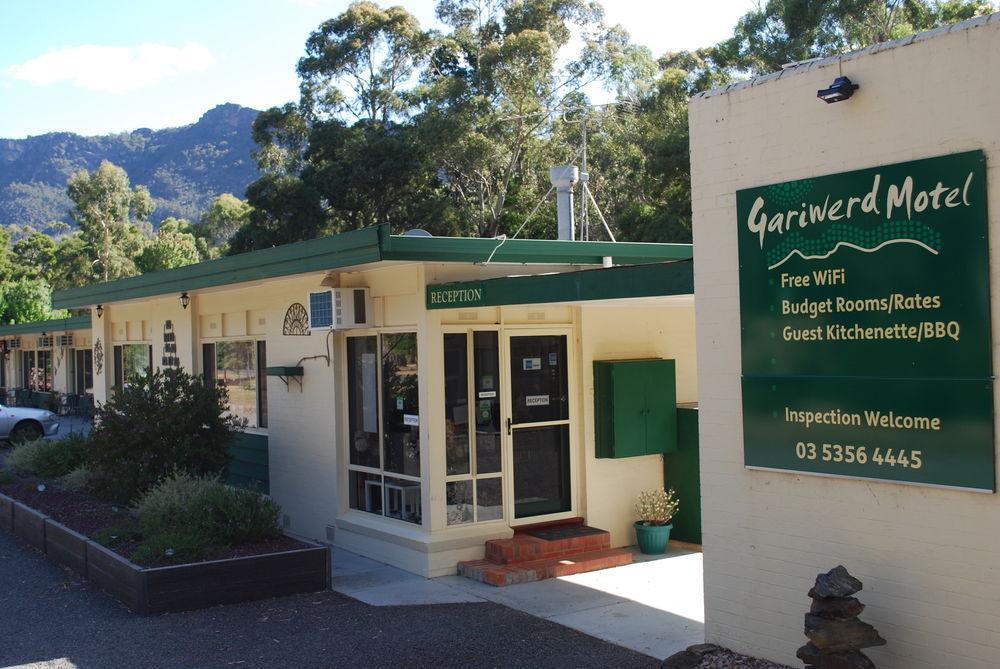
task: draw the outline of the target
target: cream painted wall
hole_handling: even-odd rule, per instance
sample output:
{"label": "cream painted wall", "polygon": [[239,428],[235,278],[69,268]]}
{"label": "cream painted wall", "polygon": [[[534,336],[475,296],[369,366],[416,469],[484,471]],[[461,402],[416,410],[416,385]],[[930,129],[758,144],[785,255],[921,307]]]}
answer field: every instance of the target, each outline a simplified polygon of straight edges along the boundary
{"label": "cream painted wall", "polygon": [[[693,99],[690,106],[703,514],[706,640],[796,666],[795,649],[803,643],[803,614],[808,608],[807,592],[816,574],[842,563],[866,584],[859,598],[868,605],[861,618],[875,625],[890,643],[868,652],[880,669],[994,669],[1000,662],[1000,501],[997,496],[899,485],[746,470],[743,466],[736,200],[735,192],[742,188],[975,149],[987,151],[991,243],[994,259],[1000,224],[1000,126],[996,123],[1000,102],[1000,15],[986,21],[918,38],[912,44],[787,70],[775,79]],[[842,72],[861,86],[854,99],[826,106],[815,95]],[[991,267],[995,369],[1000,361],[1000,262]]]}
{"label": "cream painted wall", "polygon": [[[673,306],[651,301],[647,306],[583,306],[579,308],[580,317],[578,331],[580,337],[583,423],[583,453],[585,514],[588,524],[611,532],[613,546],[634,545],[634,503],[639,491],[663,487],[663,455],[612,459],[595,458],[593,361],[598,360],[614,360],[644,358],[676,359],[677,402],[696,402],[699,395],[695,359],[695,324],[693,300],[688,298]],[[696,500],[681,500],[682,504],[700,502]]]}

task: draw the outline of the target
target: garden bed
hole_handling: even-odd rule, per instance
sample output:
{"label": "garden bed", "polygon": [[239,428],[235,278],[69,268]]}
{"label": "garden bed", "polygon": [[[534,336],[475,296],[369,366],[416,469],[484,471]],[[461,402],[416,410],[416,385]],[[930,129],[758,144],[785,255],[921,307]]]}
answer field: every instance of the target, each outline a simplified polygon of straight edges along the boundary
{"label": "garden bed", "polygon": [[182,611],[266,598],[324,590],[329,587],[330,555],[327,547],[282,535],[271,539],[223,548],[203,561],[178,564],[137,565],[129,559],[136,545],[126,542],[115,544],[115,551],[91,538],[129,521],[132,514],[116,505],[98,500],[87,494],[63,489],[53,483],[31,477],[0,484],[0,530],[9,532],[41,551],[52,561],[74,570],[117,598],[138,614],[153,614]]}

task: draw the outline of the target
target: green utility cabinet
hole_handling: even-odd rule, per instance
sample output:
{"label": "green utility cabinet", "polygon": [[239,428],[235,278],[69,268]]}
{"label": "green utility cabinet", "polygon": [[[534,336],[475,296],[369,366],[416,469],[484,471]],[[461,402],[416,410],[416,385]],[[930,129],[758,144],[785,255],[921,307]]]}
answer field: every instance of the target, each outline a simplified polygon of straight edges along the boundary
{"label": "green utility cabinet", "polygon": [[594,361],[596,457],[601,458],[619,458],[676,452],[677,446],[676,382],[675,361],[666,359],[643,359],[639,360]]}

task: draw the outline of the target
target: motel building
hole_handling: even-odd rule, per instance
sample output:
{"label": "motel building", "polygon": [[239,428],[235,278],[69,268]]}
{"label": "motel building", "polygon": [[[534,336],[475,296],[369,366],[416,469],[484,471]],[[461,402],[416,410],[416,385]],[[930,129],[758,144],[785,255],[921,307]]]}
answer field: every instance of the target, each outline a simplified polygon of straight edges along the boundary
{"label": "motel building", "polygon": [[639,491],[665,486],[665,469],[684,474],[688,528],[679,516],[678,537],[698,540],[697,451],[688,438],[683,463],[672,469],[668,460],[679,453],[678,406],[697,402],[691,245],[553,240],[442,238],[421,234],[391,235],[386,227],[375,227],[56,293],[53,306],[89,312],[91,329],[71,332],[92,351],[92,380],[87,390],[100,405],[114,388],[150,367],[182,367],[228,389],[231,412],[247,420],[247,429],[232,447],[231,482],[262,486],[282,507],[284,528],[291,534],[323,541],[427,577],[455,573],[459,562],[484,559],[486,541],[510,539],[519,528],[549,524],[587,525],[607,532],[587,569],[627,562],[632,554],[616,549],[634,544],[634,504]]}
{"label": "motel building", "polygon": [[0,402],[12,406],[27,406],[52,409],[58,413],[86,415],[92,412],[94,387],[91,318],[86,315],[54,320],[0,326]]}

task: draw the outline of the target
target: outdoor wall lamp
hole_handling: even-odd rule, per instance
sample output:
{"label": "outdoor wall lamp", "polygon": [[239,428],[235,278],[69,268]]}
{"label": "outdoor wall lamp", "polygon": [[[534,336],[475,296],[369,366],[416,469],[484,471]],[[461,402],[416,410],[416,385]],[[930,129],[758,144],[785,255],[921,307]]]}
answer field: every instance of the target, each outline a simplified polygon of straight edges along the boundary
{"label": "outdoor wall lamp", "polygon": [[98,318],[99,320],[102,316],[104,311],[103,305],[102,304],[98,304],[95,310]]}
{"label": "outdoor wall lamp", "polygon": [[180,296],[179,300],[181,305],[183,309],[187,309],[190,303],[190,298],[187,292],[183,292]]}
{"label": "outdoor wall lamp", "polygon": [[853,83],[847,76],[838,76],[834,81],[831,87],[817,91],[817,97],[828,104],[838,102],[849,99],[860,86]]}

